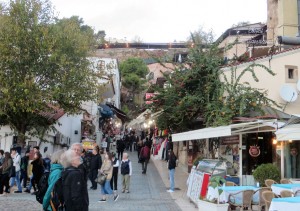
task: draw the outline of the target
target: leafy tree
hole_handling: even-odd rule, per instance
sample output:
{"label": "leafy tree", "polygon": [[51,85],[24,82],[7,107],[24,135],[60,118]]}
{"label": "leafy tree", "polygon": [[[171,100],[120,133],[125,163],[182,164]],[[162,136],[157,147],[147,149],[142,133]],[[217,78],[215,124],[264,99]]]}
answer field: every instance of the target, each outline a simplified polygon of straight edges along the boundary
{"label": "leafy tree", "polygon": [[[202,124],[195,127],[216,126],[230,124],[234,117],[243,116],[249,116],[251,111],[262,112],[261,107],[264,105],[276,105],[274,101],[268,99],[266,91],[253,88],[248,84],[242,84],[240,81],[245,72],[251,72],[254,79],[258,81],[253,68],[259,66],[273,75],[275,74],[265,66],[252,64],[239,74],[236,80],[231,74],[231,81],[224,76],[221,69],[223,61],[216,43],[207,43],[207,39],[201,39],[199,44],[193,39],[195,46],[191,48],[186,63],[175,70],[171,76],[165,76],[169,85],[166,89],[157,88],[158,94],[154,97],[152,107],[153,111],[161,110],[165,111],[158,118],[157,124],[161,128],[170,128],[177,132],[185,131],[194,128],[196,123]],[[232,70],[232,74],[236,71]]]}
{"label": "leafy tree", "polygon": [[95,99],[97,94],[97,77],[90,67],[90,63],[87,58],[92,46],[94,45],[94,36],[93,31],[89,26],[83,25],[83,21],[77,17],[73,17],[68,19],[56,19],[53,15],[53,11],[48,0],[12,0],[10,4],[2,9],[0,15],[0,125],[4,125],[9,124],[19,137],[19,143],[23,145],[27,134],[41,136],[50,126],[53,122],[49,121],[49,114],[53,113],[57,108],[61,108],[66,112],[71,114],[79,111],[82,102]]}

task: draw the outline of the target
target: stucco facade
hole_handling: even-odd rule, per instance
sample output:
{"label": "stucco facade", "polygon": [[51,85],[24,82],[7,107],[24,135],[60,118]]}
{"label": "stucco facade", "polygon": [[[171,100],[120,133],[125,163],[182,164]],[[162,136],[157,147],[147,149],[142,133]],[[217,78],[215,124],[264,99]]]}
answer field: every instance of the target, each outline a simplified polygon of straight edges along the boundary
{"label": "stucco facade", "polygon": [[[280,105],[286,105],[284,112],[290,114],[300,114],[300,97],[294,102],[286,103],[288,102],[284,101],[280,95],[280,90],[283,85],[288,85],[292,87],[297,91],[297,82],[299,79],[298,73],[300,65],[300,48],[294,48],[284,52],[280,52],[274,55],[267,56],[263,58],[250,62],[243,63],[236,66],[236,75],[239,76],[242,70],[243,70],[251,64],[253,63],[265,65],[265,66],[270,68],[277,75],[273,76],[266,71],[259,67],[255,67],[254,70],[259,80],[258,82],[254,81],[253,77],[249,72],[245,74],[242,78],[240,83],[247,82],[253,87],[261,89],[264,89],[268,91],[268,97],[273,100]],[[290,67],[294,67],[294,79],[289,81],[288,77],[288,70]],[[230,77],[231,69],[235,67],[232,66],[223,68],[224,74],[228,77]]]}

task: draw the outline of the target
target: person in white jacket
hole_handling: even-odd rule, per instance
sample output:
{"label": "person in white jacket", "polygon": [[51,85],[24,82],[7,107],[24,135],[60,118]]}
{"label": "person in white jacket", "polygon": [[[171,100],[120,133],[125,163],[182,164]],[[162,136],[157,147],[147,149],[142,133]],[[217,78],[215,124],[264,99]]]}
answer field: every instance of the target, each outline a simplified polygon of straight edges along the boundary
{"label": "person in white jacket", "polygon": [[13,159],[13,165],[15,168],[15,176],[10,178],[10,187],[12,188],[14,185],[16,183],[18,190],[15,191],[15,193],[22,193],[22,187],[20,181],[20,167],[21,157],[18,153],[16,148],[12,148],[11,151],[11,155]]}

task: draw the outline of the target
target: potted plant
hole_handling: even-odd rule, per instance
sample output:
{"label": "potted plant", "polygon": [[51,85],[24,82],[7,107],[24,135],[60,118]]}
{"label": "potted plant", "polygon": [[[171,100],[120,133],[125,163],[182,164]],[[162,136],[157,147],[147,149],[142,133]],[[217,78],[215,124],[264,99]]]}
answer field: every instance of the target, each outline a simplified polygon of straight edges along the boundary
{"label": "potted plant", "polygon": [[226,182],[226,181],[223,177],[219,176],[212,176],[209,183],[209,188],[212,188],[214,193],[214,197],[204,198],[205,199],[201,198],[198,201],[198,207],[199,211],[209,210],[210,211],[227,211],[229,204],[224,202],[220,202],[220,195],[222,194],[223,190],[218,188],[220,187],[220,186]]}
{"label": "potted plant", "polygon": [[253,172],[253,176],[255,180],[255,181],[259,182],[260,186],[265,186],[265,180],[267,179],[271,179],[277,182],[279,182],[280,178],[280,172],[277,166],[274,165],[270,163],[266,164],[262,164],[257,167]]}

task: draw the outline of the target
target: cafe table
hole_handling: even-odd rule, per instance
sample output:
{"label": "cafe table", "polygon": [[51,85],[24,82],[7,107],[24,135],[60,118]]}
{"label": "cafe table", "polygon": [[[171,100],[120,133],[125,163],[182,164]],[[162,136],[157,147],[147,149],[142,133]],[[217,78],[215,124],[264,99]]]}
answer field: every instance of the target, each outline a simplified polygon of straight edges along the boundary
{"label": "cafe table", "polygon": [[272,191],[277,195],[280,195],[280,192],[283,190],[288,190],[293,192],[294,193],[299,190],[300,190],[300,184],[273,184],[271,187]]}
{"label": "cafe table", "polygon": [[[220,195],[220,201],[223,202],[228,202],[228,199],[230,194],[234,194],[239,192],[247,190],[251,190],[255,191],[259,189],[258,187],[254,186],[223,186],[218,188],[223,191],[222,192]],[[258,202],[259,200],[259,192],[256,192],[253,196],[253,200],[254,202]],[[242,193],[235,195],[235,198],[238,200],[242,200]]]}
{"label": "cafe table", "polygon": [[296,211],[300,210],[300,197],[288,197],[284,198],[273,198],[270,205],[269,210],[270,211]]}

